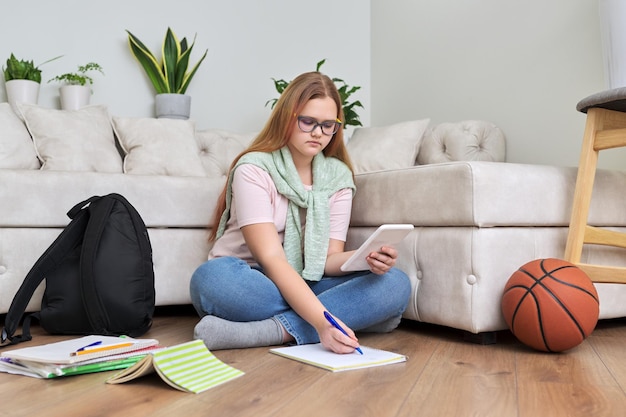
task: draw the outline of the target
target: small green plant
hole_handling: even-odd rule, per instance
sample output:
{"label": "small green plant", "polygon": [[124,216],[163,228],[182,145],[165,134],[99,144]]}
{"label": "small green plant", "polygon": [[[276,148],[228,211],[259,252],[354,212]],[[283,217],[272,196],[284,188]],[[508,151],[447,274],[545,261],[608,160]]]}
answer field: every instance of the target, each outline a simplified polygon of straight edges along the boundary
{"label": "small green plant", "polygon": [[83,66],[78,66],[77,72],[61,74],[49,80],[48,83],[53,81],[62,82],[69,85],[78,85],[85,86],[88,82],[91,86],[93,83],[93,79],[87,75],[88,72],[97,71],[104,75],[102,67],[98,64],[94,62],[90,62]]}
{"label": "small green plant", "polygon": [[204,53],[198,62],[188,72],[189,61],[192,50],[195,43],[195,39],[189,47],[185,37],[180,42],[172,30],[168,28],[163,42],[162,51],[162,59],[160,63],[154,54],[135,36],[130,31],[126,30],[129,36],[129,45],[132,53],[144,69],[155,89],[157,94],[168,93],[172,93],[185,94],[191,80],[195,74],[198,68],[208,53],[208,48]]}
{"label": "small green plant", "polygon": [[41,84],[41,71],[38,67],[44,64],[62,57],[58,56],[47,61],[46,61],[38,66],[35,66],[33,61],[19,60],[11,53],[10,57],[6,62],[6,67],[2,68],[5,81],[16,80],[20,79],[33,81]]}
{"label": "small green plant", "polygon": [[[358,100],[350,102],[349,101],[350,96],[361,88],[360,86],[356,86],[350,87],[344,80],[337,78],[331,78],[338,90],[341,99],[344,115],[343,127],[345,128],[350,125],[355,126],[362,126],[359,116],[355,110],[356,107],[363,107],[362,103]],[[282,79],[278,79],[272,78],[276,89],[280,95],[290,83]],[[272,110],[279,98],[275,98],[267,101],[265,106],[270,105]],[[325,58],[317,63],[316,67],[316,71],[320,71],[321,66],[326,62]]]}

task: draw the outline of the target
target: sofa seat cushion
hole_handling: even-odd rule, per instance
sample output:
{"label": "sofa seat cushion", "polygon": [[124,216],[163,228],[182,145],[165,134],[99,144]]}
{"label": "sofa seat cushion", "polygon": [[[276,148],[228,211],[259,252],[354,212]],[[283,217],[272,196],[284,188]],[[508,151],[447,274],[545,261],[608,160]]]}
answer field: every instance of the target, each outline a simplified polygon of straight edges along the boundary
{"label": "sofa seat cushion", "polygon": [[28,170],[0,170],[0,227],[63,227],[70,221],[66,214],[75,204],[94,195],[102,195],[115,192],[125,196],[137,209],[148,227],[206,227],[209,223],[218,197],[224,184],[223,178],[152,176],[85,172],[78,174],[72,172]]}
{"label": "sofa seat cushion", "polygon": [[[357,189],[354,201],[351,226],[371,226],[387,223],[410,223],[416,226],[470,226],[487,227],[510,226],[569,226],[570,217],[577,171],[576,168],[479,161],[466,161],[417,166],[406,169],[358,174],[355,178]],[[599,170],[596,177],[590,213],[590,224],[600,226],[626,226],[626,193],[617,190],[626,190],[626,172]]]}

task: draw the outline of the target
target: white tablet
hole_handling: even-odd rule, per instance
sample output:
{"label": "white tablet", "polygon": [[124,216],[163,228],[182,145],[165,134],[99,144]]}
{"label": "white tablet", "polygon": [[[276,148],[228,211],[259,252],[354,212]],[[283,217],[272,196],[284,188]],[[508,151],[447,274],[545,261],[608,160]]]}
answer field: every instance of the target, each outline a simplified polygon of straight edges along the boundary
{"label": "white tablet", "polygon": [[370,269],[366,259],[370,253],[379,251],[382,246],[394,246],[401,242],[414,227],[412,224],[384,224],[379,227],[355,252],[340,268],[343,271],[357,271]]}

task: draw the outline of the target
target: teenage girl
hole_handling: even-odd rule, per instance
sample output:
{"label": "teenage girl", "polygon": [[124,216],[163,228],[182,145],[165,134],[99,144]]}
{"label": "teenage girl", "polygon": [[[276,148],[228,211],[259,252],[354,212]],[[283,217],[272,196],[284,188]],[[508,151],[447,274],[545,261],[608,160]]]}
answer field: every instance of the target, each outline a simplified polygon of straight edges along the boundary
{"label": "teenage girl", "polygon": [[[191,279],[190,291],[194,307],[202,318],[195,328],[193,337],[202,339],[210,350],[267,346],[288,343],[304,344],[321,342],[326,348],[337,353],[352,353],[359,345],[355,331],[389,332],[398,326],[409,299],[410,285],[407,275],[395,268],[397,251],[389,246],[367,256],[369,270],[346,274],[339,269],[353,252],[344,250],[355,189],[352,171],[343,138],[343,113],[339,94],[332,80],[319,72],[308,72],[295,78],[282,93],[266,125],[251,145],[235,159],[217,205],[210,239],[215,241],[207,261],[196,270]],[[325,318],[324,311],[329,312],[346,332],[346,336]]]}

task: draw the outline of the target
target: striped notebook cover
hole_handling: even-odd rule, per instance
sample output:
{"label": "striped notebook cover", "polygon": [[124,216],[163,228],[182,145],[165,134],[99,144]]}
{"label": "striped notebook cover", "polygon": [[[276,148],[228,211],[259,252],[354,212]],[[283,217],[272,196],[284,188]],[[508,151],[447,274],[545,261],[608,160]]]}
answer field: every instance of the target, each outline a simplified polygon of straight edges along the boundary
{"label": "striped notebook cover", "polygon": [[133,366],[113,376],[105,382],[113,384],[126,382],[156,371],[159,376],[169,385],[182,391],[199,393],[243,375],[243,372],[228,365],[221,361],[210,352],[201,340],[195,340],[159,350],[150,354]]}

